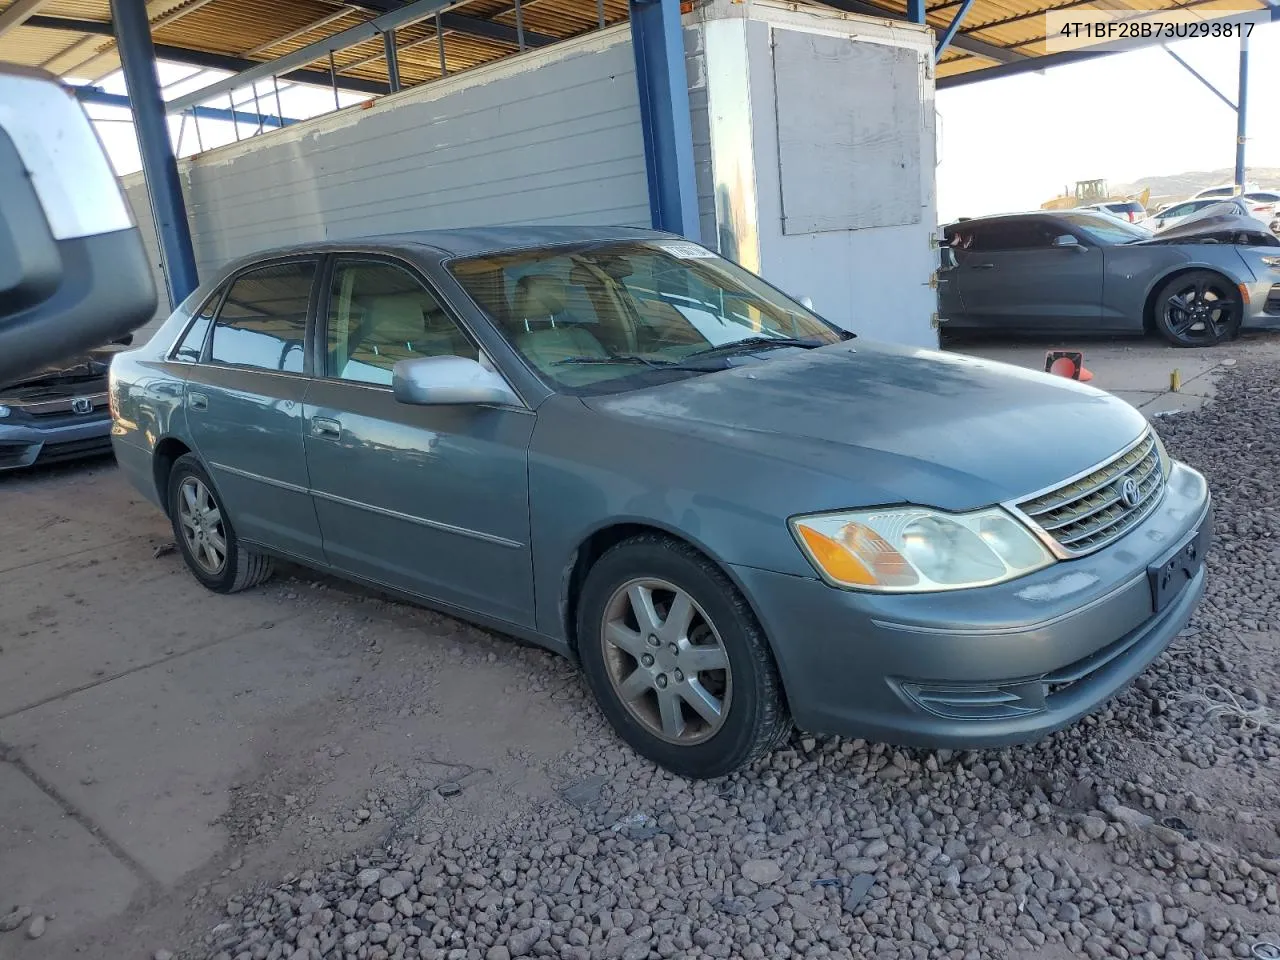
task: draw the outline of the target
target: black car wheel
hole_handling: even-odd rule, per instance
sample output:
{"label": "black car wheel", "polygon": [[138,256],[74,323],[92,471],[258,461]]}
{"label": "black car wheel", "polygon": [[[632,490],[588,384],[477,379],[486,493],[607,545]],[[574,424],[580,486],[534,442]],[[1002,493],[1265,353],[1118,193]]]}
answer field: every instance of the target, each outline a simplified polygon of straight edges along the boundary
{"label": "black car wheel", "polygon": [[746,601],[719,568],[692,547],[660,535],[644,535],[622,542],[605,553],[591,569],[584,584],[577,619],[578,652],[588,681],[605,715],[622,738],[644,756],[675,773],[692,778],[712,778],[731,773],[771,751],[791,732],[791,720],[784,706],[780,680],[765,635]]}
{"label": "black car wheel", "polygon": [[185,454],[174,461],[169,478],[168,495],[169,511],[176,541],[191,572],[204,586],[217,593],[234,593],[262,583],[272,574],[273,562],[269,556],[245,547],[237,539],[232,525],[208,475],[194,454]]}
{"label": "black car wheel", "polygon": [[1155,326],[1162,336],[1175,346],[1184,347],[1210,346],[1236,336],[1242,323],[1243,305],[1239,290],[1222,275],[1206,270],[1197,270],[1180,275],[1167,282],[1156,295],[1154,306]]}

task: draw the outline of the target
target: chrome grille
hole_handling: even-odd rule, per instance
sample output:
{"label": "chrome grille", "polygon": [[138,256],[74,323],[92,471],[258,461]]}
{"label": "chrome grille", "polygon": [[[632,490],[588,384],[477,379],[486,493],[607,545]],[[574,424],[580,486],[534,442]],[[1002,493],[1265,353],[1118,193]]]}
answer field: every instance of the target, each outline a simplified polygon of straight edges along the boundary
{"label": "chrome grille", "polygon": [[[1091,552],[1112,543],[1143,520],[1158,503],[1166,481],[1159,445],[1154,432],[1148,431],[1136,445],[1085,476],[1047,493],[1017,504],[1018,509],[1068,555],[1076,556]],[[1137,484],[1137,500],[1131,507],[1123,502],[1120,487],[1129,477]]]}

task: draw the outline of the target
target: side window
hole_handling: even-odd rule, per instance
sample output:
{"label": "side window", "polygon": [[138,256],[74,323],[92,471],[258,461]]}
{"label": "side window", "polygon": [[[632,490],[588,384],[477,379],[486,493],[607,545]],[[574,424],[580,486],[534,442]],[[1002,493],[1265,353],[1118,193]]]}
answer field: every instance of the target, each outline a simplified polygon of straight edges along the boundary
{"label": "side window", "polygon": [[339,261],[334,269],[326,328],[326,375],[346,380],[381,385],[391,385],[393,365],[399,360],[435,356],[459,356],[479,360],[479,350],[447,314],[435,296],[405,269],[385,262],[349,260]]}
{"label": "side window", "polygon": [[241,274],[230,287],[214,326],[210,359],[212,363],[247,366],[266,370],[300,373],[304,370],[304,345],[308,308],[317,261],[307,260],[269,265]]}
{"label": "side window", "polygon": [[208,331],[225,288],[220,288],[209,297],[173,352],[172,359],[183,362],[194,363],[201,361]]}
{"label": "side window", "polygon": [[1048,222],[1032,220],[1018,220],[984,225],[978,234],[973,249],[987,251],[1009,251],[1045,248],[1050,246],[1053,238],[1056,234],[1054,228]]}

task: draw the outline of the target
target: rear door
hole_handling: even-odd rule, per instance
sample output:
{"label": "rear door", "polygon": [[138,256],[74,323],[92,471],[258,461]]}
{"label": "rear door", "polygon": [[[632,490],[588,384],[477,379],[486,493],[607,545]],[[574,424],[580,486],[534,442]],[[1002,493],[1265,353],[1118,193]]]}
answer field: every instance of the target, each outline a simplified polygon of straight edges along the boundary
{"label": "rear door", "polygon": [[318,369],[305,403],[305,441],[314,501],[329,564],[342,571],[449,605],[526,626],[533,626],[533,585],[529,518],[528,449],[536,416],[530,409],[500,406],[424,406],[398,402],[391,390],[393,364],[404,358],[462,355],[493,366],[419,271],[397,260],[353,254],[333,257],[320,316],[321,343],[317,345]]}
{"label": "rear door", "polygon": [[323,561],[319,527],[311,501],[303,440],[303,402],[307,389],[307,323],[315,292],[319,258],[314,256],[277,260],[247,268],[232,278],[213,318],[211,334],[201,348],[201,360],[188,368],[184,402],[190,435],[217,488],[239,537],[308,561]]}
{"label": "rear door", "polygon": [[[1100,320],[1104,254],[1097,244],[1057,220],[1037,217],[1021,217],[964,226],[974,234],[970,248],[964,251],[956,271],[965,312],[977,325],[994,329],[1037,332],[1064,329],[1090,328]],[[1054,246],[1055,237],[1073,235],[1078,245],[1065,247]]]}

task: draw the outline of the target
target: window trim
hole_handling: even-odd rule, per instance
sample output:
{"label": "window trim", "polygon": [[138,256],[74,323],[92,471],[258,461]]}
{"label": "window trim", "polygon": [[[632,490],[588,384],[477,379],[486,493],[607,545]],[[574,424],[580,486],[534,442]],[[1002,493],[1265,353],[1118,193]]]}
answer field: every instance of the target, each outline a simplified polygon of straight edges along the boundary
{"label": "window trim", "polygon": [[[247,264],[224,279],[221,289],[223,295],[206,336],[199,362],[201,366],[254,372],[260,374],[299,378],[312,378],[311,366],[319,279],[324,272],[324,254],[316,252],[310,252],[273,257]],[[211,356],[213,339],[227,296],[236,282],[246,274],[270,267],[303,262],[313,262],[316,268],[312,277],[304,328],[303,353],[303,368],[301,372],[281,370],[236,363],[214,363]]]}
{"label": "window trim", "polygon": [[327,374],[327,326],[333,292],[333,280],[341,263],[353,261],[374,263],[402,269],[421,284],[479,353],[488,357],[491,365],[519,400],[519,407],[508,404],[484,404],[495,409],[532,411],[527,399],[500,364],[484,347],[474,332],[423,269],[409,259],[387,252],[328,250],[326,254],[313,322],[313,336],[308,359],[314,371],[313,380],[379,391],[383,393],[393,393],[392,386],[352,380]]}
{"label": "window trim", "polygon": [[[200,303],[199,308],[192,312],[164,355],[164,361],[192,366],[202,362],[211,331],[221,308],[221,302],[229,286],[225,279],[205,298]],[[177,355],[186,337],[204,311],[212,302],[214,306],[210,324],[200,345],[199,357],[195,360],[181,358]]]}

